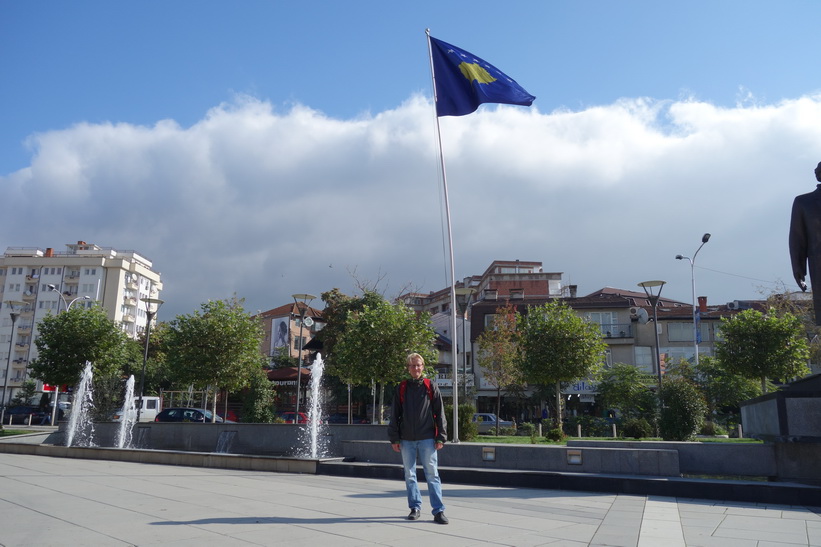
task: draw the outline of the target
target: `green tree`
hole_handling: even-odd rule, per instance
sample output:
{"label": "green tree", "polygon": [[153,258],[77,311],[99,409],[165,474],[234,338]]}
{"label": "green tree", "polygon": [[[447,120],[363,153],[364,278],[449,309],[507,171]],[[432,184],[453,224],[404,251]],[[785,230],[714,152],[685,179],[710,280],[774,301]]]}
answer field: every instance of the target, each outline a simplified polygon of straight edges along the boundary
{"label": "green tree", "polygon": [[79,379],[87,361],[92,363],[95,376],[104,377],[119,373],[127,365],[131,354],[127,336],[113,321],[109,320],[105,311],[97,307],[87,308],[77,307],[56,315],[46,315],[38,325],[38,336],[35,342],[38,349],[38,358],[31,363],[30,369],[32,377],[52,385],[74,385]]}
{"label": "green tree", "polygon": [[625,419],[644,418],[653,421],[657,398],[650,387],[656,384],[655,376],[643,372],[633,365],[617,363],[610,367],[602,370],[599,376],[597,386],[597,398],[604,407],[617,409]]}
{"label": "green tree", "polygon": [[372,381],[380,385],[379,406],[381,410],[384,403],[384,385],[398,382],[405,376],[407,355],[414,352],[419,353],[429,365],[435,361],[436,353],[434,347],[435,333],[430,323],[429,313],[417,314],[403,303],[391,304],[384,300],[380,300],[374,305],[367,304],[360,310],[351,312],[347,318],[344,331],[335,343],[333,354],[337,364],[344,363],[342,378],[355,384],[364,384]]}
{"label": "green tree", "polygon": [[9,404],[11,407],[31,404],[30,403],[36,394],[37,388],[36,382],[30,379],[24,381],[19,389],[11,400]]}
{"label": "green tree", "polygon": [[[337,377],[348,384],[355,375],[351,369],[351,365],[338,358],[336,350],[337,343],[341,340],[345,333],[348,325],[348,318],[353,314],[360,312],[367,307],[375,307],[385,300],[378,292],[366,291],[359,297],[353,297],[343,294],[339,289],[335,288],[322,294],[321,298],[325,304],[323,311],[323,318],[326,322],[325,327],[316,334],[322,343],[323,349],[323,359],[328,373]],[[371,380],[367,378],[368,386]]]}
{"label": "green tree", "polygon": [[716,343],[716,356],[726,371],[743,377],[760,379],[762,392],[767,392],[767,379],[782,381],[809,374],[807,363],[809,356],[809,349],[803,326],[800,320],[788,312],[779,317],[775,312],[764,314],[756,310],[746,310],[729,319],[722,319],[721,330],[722,339]]}
{"label": "green tree", "polygon": [[527,382],[555,385],[556,401],[556,424],[559,429],[562,425],[561,404],[561,382],[570,382],[596,373],[603,363],[607,345],[603,342],[599,326],[580,317],[569,307],[560,300],[552,300],[541,306],[529,307],[526,314],[520,316],[519,330],[521,334],[522,366]]}
{"label": "green tree", "polygon": [[663,381],[660,396],[662,407],[660,413],[660,422],[659,427],[661,435],[664,440],[686,441],[691,440],[700,429],[703,423],[707,406],[696,386],[685,379],[680,378],[668,378]]}
{"label": "green tree", "polygon": [[685,360],[667,367],[667,376],[680,376],[688,380],[699,389],[707,405],[707,414],[708,418],[723,407],[736,407],[743,401],[759,396],[762,392],[758,380],[732,373],[727,370],[718,359],[708,356],[702,356],[697,367]]}
{"label": "green tree", "polygon": [[250,383],[248,389],[244,391],[242,399],[242,423],[273,423],[275,416],[274,412],[275,398],[276,394],[272,384],[267,375],[266,370],[260,369],[251,374]]}
{"label": "green tree", "polygon": [[184,385],[193,385],[195,389],[214,388],[214,408],[216,409],[217,389],[236,391],[249,385],[253,374],[267,363],[259,349],[263,335],[261,323],[244,311],[241,300],[234,298],[230,300],[210,301],[201,305],[201,310],[191,314],[178,316],[170,322],[165,338],[165,350],[167,366],[172,371],[177,382]]}
{"label": "green tree", "polygon": [[[499,416],[501,411],[501,394],[503,389],[523,383],[523,377],[520,365],[520,361],[517,325],[517,314],[515,309],[511,304],[497,309],[491,325],[481,333],[477,340],[479,350],[478,363],[483,370],[483,376],[497,391],[496,415]],[[495,434],[499,436],[499,424],[497,419]]]}

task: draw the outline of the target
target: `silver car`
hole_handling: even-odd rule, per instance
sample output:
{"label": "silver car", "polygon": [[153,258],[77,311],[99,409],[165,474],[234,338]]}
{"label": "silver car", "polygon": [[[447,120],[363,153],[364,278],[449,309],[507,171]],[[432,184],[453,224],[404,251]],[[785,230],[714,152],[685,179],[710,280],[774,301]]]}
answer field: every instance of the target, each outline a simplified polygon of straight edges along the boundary
{"label": "silver car", "polygon": [[511,428],[514,426],[513,422],[504,420],[499,420],[495,414],[491,413],[475,413],[472,418],[472,422],[477,424],[478,434],[491,433],[496,433],[497,420],[500,429],[505,428]]}

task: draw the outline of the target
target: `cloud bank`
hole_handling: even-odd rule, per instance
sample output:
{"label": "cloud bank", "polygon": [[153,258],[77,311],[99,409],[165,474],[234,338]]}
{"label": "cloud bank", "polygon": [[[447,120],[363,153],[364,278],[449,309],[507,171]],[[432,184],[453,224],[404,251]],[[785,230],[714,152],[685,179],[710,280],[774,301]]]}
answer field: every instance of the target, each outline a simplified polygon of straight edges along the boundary
{"label": "cloud bank", "polygon": [[[320,293],[335,287],[354,293],[353,271],[360,280],[376,281],[389,297],[407,286],[426,291],[446,287],[442,199],[432,106],[423,96],[413,97],[395,109],[350,119],[333,119],[302,104],[280,109],[255,97],[237,96],[232,102],[216,106],[189,128],[167,119],[148,127],[125,123],[81,124],[30,136],[31,166],[0,178],[6,214],[0,245],[54,247],[81,240],[142,253],[163,273],[165,314],[189,313],[209,299],[243,296],[250,311],[270,309],[289,301],[291,293]],[[729,109],[691,99],[664,102],[641,97],[575,111],[540,112],[537,108],[491,107],[465,117],[440,119],[452,213],[457,278],[480,273],[495,259],[542,260],[546,271],[559,271],[585,295],[606,285],[632,289],[646,279],[666,279],[665,295],[690,302],[690,268],[673,256],[695,252],[705,231],[714,235],[696,261],[697,290],[713,303],[757,297],[783,283],[793,289],[786,241],[792,197],[814,190],[813,169],[821,158],[821,96],[807,96],[764,106],[747,101]]]}

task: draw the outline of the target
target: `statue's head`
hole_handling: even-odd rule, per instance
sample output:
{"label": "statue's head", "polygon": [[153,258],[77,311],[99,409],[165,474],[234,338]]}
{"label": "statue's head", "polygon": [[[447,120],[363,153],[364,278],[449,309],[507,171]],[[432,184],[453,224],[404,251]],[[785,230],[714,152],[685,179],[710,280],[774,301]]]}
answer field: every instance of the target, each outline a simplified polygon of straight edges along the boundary
{"label": "statue's head", "polygon": [[821,182],[821,162],[819,162],[819,163],[815,170],[815,173],[817,181]]}

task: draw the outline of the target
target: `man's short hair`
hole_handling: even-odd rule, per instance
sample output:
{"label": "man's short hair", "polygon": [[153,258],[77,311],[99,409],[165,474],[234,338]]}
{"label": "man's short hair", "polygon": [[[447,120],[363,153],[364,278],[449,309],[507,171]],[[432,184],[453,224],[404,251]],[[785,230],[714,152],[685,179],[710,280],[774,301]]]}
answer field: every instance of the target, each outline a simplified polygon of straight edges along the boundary
{"label": "man's short hair", "polygon": [[411,365],[413,360],[417,360],[416,359],[420,360],[423,365],[425,365],[425,361],[423,357],[420,354],[416,353],[410,353],[407,358],[406,365]]}

